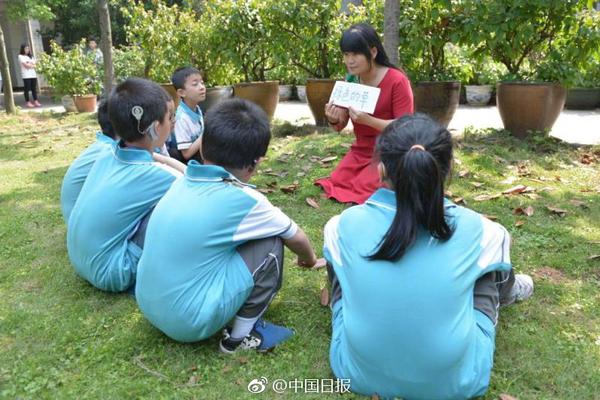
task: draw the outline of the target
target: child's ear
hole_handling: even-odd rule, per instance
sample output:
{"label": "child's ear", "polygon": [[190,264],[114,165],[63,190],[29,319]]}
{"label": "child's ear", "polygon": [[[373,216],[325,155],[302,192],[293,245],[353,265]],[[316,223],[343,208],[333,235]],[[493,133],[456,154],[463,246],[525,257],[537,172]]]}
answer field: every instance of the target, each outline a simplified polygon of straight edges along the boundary
{"label": "child's ear", "polygon": [[180,98],[184,98],[185,96],[185,90],[180,88],[176,90],[177,94]]}

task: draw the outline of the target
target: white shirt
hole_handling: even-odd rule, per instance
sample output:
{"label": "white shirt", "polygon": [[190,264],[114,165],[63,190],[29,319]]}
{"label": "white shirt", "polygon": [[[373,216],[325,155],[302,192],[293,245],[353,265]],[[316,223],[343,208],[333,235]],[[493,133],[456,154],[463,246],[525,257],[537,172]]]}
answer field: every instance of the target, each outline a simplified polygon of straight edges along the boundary
{"label": "white shirt", "polygon": [[26,55],[21,55],[21,53],[18,57],[19,63],[21,70],[21,75],[23,79],[34,78],[38,77],[37,76],[35,70],[35,68],[25,68],[22,63],[31,62],[35,63],[35,59],[30,57]]}

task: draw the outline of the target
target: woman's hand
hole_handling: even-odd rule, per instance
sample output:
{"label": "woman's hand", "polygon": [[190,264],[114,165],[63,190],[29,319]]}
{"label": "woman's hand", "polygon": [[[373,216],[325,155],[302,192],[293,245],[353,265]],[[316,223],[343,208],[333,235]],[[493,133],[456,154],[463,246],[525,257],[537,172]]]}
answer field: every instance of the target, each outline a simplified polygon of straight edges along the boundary
{"label": "woman's hand", "polygon": [[336,125],[342,122],[347,122],[348,118],[349,118],[347,110],[330,103],[325,104],[325,115],[328,121],[332,125]]}
{"label": "woman's hand", "polygon": [[352,107],[349,107],[348,111],[350,117],[354,123],[357,123],[365,125],[369,125],[369,120],[370,122],[371,116],[370,115],[364,112],[357,110]]}

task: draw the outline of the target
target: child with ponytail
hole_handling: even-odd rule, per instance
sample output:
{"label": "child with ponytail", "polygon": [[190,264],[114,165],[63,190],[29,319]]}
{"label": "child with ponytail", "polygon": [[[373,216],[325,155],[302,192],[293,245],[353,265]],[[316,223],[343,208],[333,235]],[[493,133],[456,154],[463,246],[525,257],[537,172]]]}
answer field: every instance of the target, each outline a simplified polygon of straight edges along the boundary
{"label": "child with ponytail", "polygon": [[332,290],[333,332],[330,353],[331,368],[338,378],[350,379],[352,391],[362,394],[411,399],[459,399],[480,396],[486,392],[492,370],[498,307],[527,299],[533,292],[533,282],[529,276],[513,273],[509,256],[510,237],[505,228],[477,213],[444,199],[444,183],[450,172],[453,157],[451,134],[428,116],[417,114],[400,118],[389,124],[377,140],[375,154],[379,158],[378,171],[387,188],[378,189],[363,205],[353,207],[334,217],[326,224],[324,249]]}

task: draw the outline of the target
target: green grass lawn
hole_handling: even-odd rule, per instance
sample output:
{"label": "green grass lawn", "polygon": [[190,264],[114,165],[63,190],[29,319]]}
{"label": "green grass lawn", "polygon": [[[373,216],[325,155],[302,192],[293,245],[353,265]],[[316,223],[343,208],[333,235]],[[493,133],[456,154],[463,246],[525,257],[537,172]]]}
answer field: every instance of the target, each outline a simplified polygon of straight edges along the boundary
{"label": "green grass lawn", "polygon": [[[199,399],[278,398],[273,391],[250,395],[246,387],[253,378],[294,380],[331,378],[328,360],[330,329],[330,310],[320,305],[319,292],[326,284],[325,270],[299,270],[288,250],[283,288],[266,315],[269,320],[294,328],[298,335],[269,354],[221,355],[217,349],[218,337],[196,344],[177,344],[150,325],[139,312],[133,298],[124,294],[108,294],[95,289],[77,276],[69,263],[65,242],[66,235],[59,204],[60,184],[68,165],[93,139],[97,127],[93,115],[53,115],[23,114],[16,117],[0,117],[0,398],[54,399],[59,398],[195,398]],[[449,189],[451,197],[478,211],[494,217],[511,231],[513,239],[512,261],[517,271],[533,274],[536,285],[533,299],[502,311],[498,328],[495,366],[487,399],[496,399],[503,392],[522,399],[600,399],[600,256],[600,224],[600,152],[592,148],[574,148],[540,136],[521,142],[500,131],[468,131],[457,143],[454,171]],[[321,254],[323,227],[329,218],[341,212],[346,206],[320,198],[320,190],[312,184],[315,178],[327,175],[348,148],[353,136],[277,124],[267,158],[254,182],[262,189],[272,189],[269,198],[303,227]],[[481,195],[494,195],[519,184],[531,187],[527,192],[484,200]],[[310,395],[288,389],[281,397],[302,398]],[[514,215],[514,209],[532,206],[534,215]],[[299,184],[293,193],[283,193],[281,186]],[[317,210],[307,204],[306,197],[314,198],[320,206]],[[312,398],[340,398],[338,394],[326,396],[312,394]],[[319,162],[333,155],[337,160]],[[360,398],[348,393],[341,398]]]}

